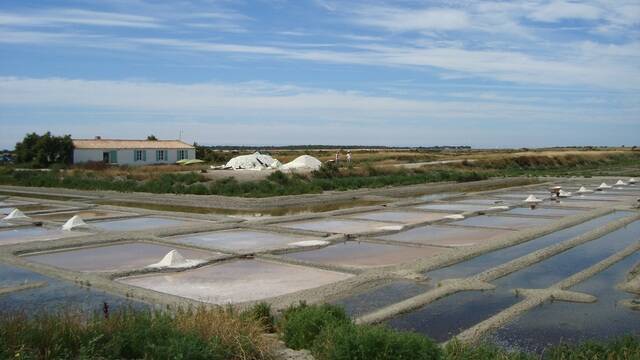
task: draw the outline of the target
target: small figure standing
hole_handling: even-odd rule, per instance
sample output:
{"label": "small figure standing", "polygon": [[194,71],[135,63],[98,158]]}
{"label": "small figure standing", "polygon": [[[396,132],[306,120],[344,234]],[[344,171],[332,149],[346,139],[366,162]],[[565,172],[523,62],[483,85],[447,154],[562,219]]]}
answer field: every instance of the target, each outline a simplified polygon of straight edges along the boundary
{"label": "small figure standing", "polygon": [[103,310],[104,318],[107,319],[109,318],[109,306],[107,302],[103,302]]}
{"label": "small figure standing", "polygon": [[340,155],[340,151],[338,150],[335,155],[335,163],[337,167],[339,165]]}
{"label": "small figure standing", "polygon": [[352,155],[351,156],[351,151],[348,151],[346,157],[348,165],[351,165]]}

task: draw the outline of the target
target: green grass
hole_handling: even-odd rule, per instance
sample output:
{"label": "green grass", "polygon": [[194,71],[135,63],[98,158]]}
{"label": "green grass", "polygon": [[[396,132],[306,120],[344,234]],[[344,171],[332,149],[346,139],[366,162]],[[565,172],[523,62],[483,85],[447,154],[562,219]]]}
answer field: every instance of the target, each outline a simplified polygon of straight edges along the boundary
{"label": "green grass", "polygon": [[564,344],[547,348],[542,355],[506,351],[492,344],[486,343],[467,345],[454,340],[442,346],[419,334],[400,331],[377,325],[355,325],[340,307],[329,305],[309,305],[303,304],[286,309],[279,318],[275,319],[269,305],[261,303],[240,314],[228,309],[189,308],[172,311],[128,310],[111,313],[108,319],[98,316],[87,318],[79,313],[63,312],[27,316],[23,314],[0,314],[0,359],[248,359],[275,359],[273,344],[263,334],[275,329],[290,348],[309,349],[317,360],[345,360],[349,359],[370,360],[384,359],[453,360],[532,360],[536,359],[561,360],[625,360],[640,359],[640,337],[631,335],[605,342],[588,342],[574,345]]}
{"label": "green grass", "polygon": [[148,179],[141,180],[126,172],[121,176],[107,176],[99,172],[76,170],[72,171],[54,170],[46,172],[38,171],[16,171],[10,168],[0,168],[0,184],[5,185],[64,188],[87,190],[110,190],[123,192],[170,193],[178,194],[219,195],[258,198],[263,197],[320,193],[324,191],[341,191],[365,188],[376,188],[440,182],[467,182],[487,179],[495,177],[538,176],[588,176],[611,175],[640,176],[640,151],[624,153],[596,154],[575,155],[571,154],[553,156],[533,155],[487,159],[443,166],[435,166],[413,169],[407,169],[399,167],[376,167],[366,163],[361,163],[355,167],[350,166],[338,168],[332,165],[323,165],[321,169],[309,175],[273,173],[263,180],[258,181],[238,182],[234,177],[210,182],[201,173],[165,173],[150,175]]}
{"label": "green grass", "polygon": [[198,309],[180,310],[173,313],[130,310],[113,314],[107,319],[96,316],[88,320],[77,314],[69,313],[43,314],[30,318],[20,315],[0,317],[0,358],[5,359],[164,359],[274,359],[271,348],[262,335],[264,330],[257,321],[247,320],[227,310],[210,310],[203,308]]}

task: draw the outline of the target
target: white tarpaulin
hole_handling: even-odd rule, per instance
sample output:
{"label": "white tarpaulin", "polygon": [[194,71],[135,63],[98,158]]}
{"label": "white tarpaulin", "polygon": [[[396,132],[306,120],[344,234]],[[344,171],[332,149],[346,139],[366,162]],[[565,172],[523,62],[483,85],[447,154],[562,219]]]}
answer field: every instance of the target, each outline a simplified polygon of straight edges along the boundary
{"label": "white tarpaulin", "polygon": [[227,168],[231,168],[235,170],[243,169],[254,170],[260,170],[270,168],[277,160],[268,155],[262,154],[258,152],[248,155],[243,155],[235,157],[228,161],[225,167]]}

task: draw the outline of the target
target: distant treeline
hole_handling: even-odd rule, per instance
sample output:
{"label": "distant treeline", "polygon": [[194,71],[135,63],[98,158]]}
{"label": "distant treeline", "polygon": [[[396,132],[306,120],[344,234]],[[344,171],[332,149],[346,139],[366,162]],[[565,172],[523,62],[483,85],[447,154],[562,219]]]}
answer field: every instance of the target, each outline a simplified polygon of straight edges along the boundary
{"label": "distant treeline", "polygon": [[219,145],[211,146],[201,145],[196,143],[194,146],[215,150],[232,150],[247,151],[259,149],[262,150],[316,150],[339,149],[362,150],[366,150],[370,149],[374,150],[435,150],[454,149],[467,150],[471,149],[471,146],[435,146],[425,147],[421,146],[417,147],[399,146],[360,145],[296,145],[274,146],[249,146]]}

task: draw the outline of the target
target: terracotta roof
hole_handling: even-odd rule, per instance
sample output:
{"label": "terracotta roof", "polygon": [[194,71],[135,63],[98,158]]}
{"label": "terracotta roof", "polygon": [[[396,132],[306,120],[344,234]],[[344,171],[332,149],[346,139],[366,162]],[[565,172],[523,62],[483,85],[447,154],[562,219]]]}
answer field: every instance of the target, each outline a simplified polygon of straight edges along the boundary
{"label": "terracotta roof", "polygon": [[73,139],[73,144],[76,149],[193,149],[193,146],[179,140],[126,140],[104,139]]}

